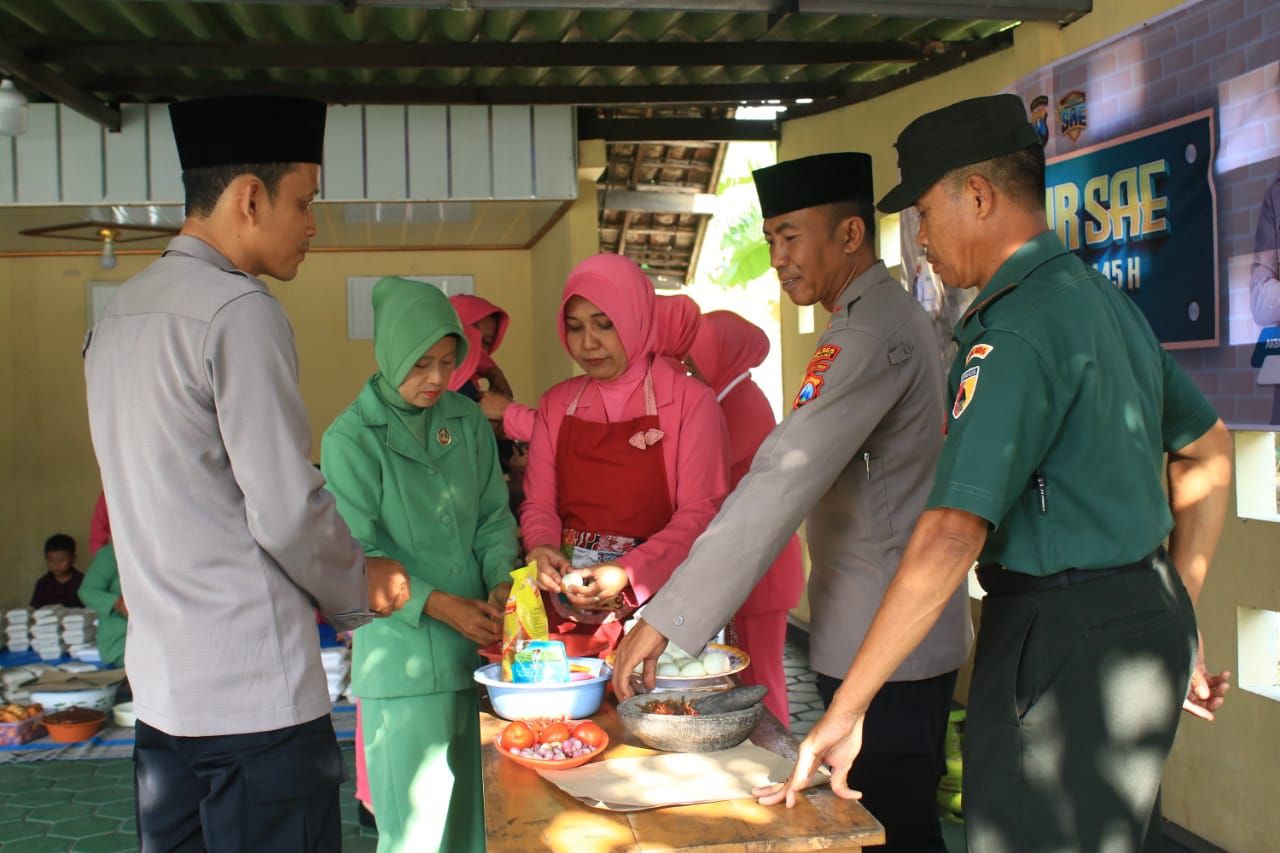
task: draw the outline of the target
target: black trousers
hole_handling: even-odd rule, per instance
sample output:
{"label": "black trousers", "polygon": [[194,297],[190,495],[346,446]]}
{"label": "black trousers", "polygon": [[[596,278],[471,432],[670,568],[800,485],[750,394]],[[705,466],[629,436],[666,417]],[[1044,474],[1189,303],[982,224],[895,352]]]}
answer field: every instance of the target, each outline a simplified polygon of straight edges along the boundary
{"label": "black trousers", "polygon": [[[888,682],[875,696],[864,720],[862,748],[848,775],[849,786],[862,792],[862,803],[886,828],[886,844],[877,850],[898,853],[947,853],[940,827],[936,792],[940,778],[945,772],[945,731],[958,672],[954,671],[919,681]],[[817,687],[825,705],[829,706],[842,681],[819,673]]]}
{"label": "black trousers", "polygon": [[134,753],[136,811],[140,849],[145,853],[212,851],[219,853],[289,853],[341,851],[340,785],[346,778],[345,765],[328,715],[304,724],[267,732],[207,737],[174,737],[138,721]]}
{"label": "black trousers", "polygon": [[1059,589],[985,597],[983,605],[965,727],[963,792],[968,849],[976,853],[1109,852],[1121,853],[1161,849],[1159,791],[1164,765],[1172,747],[1197,650],[1195,614],[1183,585],[1162,551],[1148,571],[1113,575]]}

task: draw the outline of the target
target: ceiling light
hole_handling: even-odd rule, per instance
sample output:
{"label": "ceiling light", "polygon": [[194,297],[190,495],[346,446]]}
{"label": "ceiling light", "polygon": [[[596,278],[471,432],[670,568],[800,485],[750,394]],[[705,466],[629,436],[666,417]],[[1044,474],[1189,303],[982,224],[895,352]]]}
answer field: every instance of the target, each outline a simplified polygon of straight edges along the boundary
{"label": "ceiling light", "polygon": [[116,233],[112,229],[106,228],[102,228],[99,232],[99,236],[103,242],[103,246],[100,263],[103,269],[114,269],[117,265],[117,259],[114,250],[114,244]]}
{"label": "ceiling light", "polygon": [[27,129],[28,101],[25,95],[17,89],[12,80],[4,79],[0,84],[0,135],[15,136],[23,134]]}

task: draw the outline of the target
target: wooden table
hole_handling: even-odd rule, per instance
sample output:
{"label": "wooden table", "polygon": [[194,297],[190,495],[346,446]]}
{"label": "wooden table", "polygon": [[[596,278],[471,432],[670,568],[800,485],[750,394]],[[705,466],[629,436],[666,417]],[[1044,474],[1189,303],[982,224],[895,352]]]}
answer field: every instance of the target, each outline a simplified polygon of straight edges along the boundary
{"label": "wooden table", "polygon": [[[557,853],[621,853],[628,851],[695,850],[713,853],[740,851],[857,850],[884,843],[884,829],[858,801],[839,799],[825,786],[806,791],[794,808],[760,806],[753,798],[623,813],[593,809],[579,802],[531,770],[501,756],[494,742],[506,721],[481,710],[482,763],[488,851],[553,851]],[[644,756],[655,751],[627,738],[611,699],[593,718],[611,737],[604,758]],[[750,739],[759,746],[794,759],[794,742],[768,712]]]}

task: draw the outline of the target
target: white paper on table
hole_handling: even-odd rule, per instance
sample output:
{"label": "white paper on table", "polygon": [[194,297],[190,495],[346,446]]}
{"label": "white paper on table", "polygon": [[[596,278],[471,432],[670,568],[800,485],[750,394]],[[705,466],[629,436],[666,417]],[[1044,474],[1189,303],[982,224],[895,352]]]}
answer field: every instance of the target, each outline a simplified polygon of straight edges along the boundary
{"label": "white paper on table", "polygon": [[[793,768],[792,761],[748,742],[728,750],[706,753],[665,753],[634,758],[620,758],[591,763],[569,770],[537,770],[540,775],[588,806],[609,811],[635,811],[666,806],[713,802],[750,797],[752,788],[787,780]],[[824,782],[824,775],[810,778],[810,786]]]}

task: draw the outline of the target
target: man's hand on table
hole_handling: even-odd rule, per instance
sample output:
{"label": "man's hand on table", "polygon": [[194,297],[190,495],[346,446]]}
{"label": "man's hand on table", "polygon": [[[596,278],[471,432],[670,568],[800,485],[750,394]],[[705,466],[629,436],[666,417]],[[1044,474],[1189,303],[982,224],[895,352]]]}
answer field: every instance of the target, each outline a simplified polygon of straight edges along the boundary
{"label": "man's hand on table", "polygon": [[642,682],[647,690],[654,690],[658,658],[668,645],[668,640],[643,619],[638,619],[633,627],[622,639],[615,652],[614,669],[612,683],[619,703],[635,694],[630,683],[630,676],[637,665],[643,662]]}
{"label": "man's hand on table", "polygon": [[830,787],[837,796],[846,799],[861,799],[862,793],[849,788],[847,782],[848,773],[861,748],[865,712],[841,709],[838,692],[836,700],[800,745],[797,762],[788,781],[757,788],[752,791],[762,805],[773,805],[784,801],[788,809],[795,805],[797,795],[807,787],[809,778],[825,764],[831,771]]}
{"label": "man's hand on table", "polygon": [[366,562],[366,577],[368,588],[369,610],[384,617],[403,607],[410,595],[410,586],[408,577],[402,564],[392,559],[379,557],[367,557]]}

